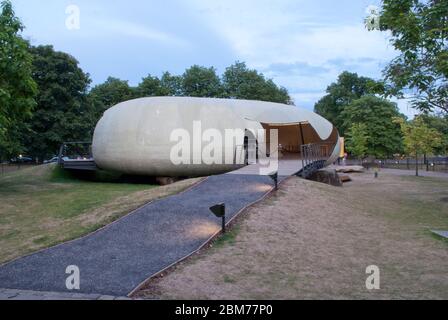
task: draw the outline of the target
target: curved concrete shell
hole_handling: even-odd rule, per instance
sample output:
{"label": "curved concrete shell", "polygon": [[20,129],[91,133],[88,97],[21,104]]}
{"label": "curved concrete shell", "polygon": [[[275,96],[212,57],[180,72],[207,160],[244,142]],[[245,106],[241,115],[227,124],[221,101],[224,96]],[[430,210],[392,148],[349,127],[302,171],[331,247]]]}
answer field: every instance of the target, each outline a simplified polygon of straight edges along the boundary
{"label": "curved concrete shell", "polygon": [[[275,103],[241,100],[176,97],[151,97],[122,102],[106,111],[96,127],[93,140],[93,155],[98,168],[132,174],[159,176],[198,176],[222,173],[235,170],[242,166],[239,160],[247,145],[247,140],[251,139],[261,143],[264,138],[259,134],[260,130],[278,129],[280,144],[291,152],[299,154],[301,144],[324,143],[328,146],[328,163],[336,161],[339,151],[339,135],[331,123],[313,112],[298,107]],[[207,157],[208,152],[203,151],[220,135],[224,138],[229,130],[234,130],[234,144],[222,143],[222,147],[208,154],[216,160],[217,153],[223,157],[222,163],[210,161]],[[173,162],[173,151],[179,145],[178,132],[189,133],[190,140],[182,141],[183,145],[189,144],[192,150],[185,156],[189,160],[183,163]]]}

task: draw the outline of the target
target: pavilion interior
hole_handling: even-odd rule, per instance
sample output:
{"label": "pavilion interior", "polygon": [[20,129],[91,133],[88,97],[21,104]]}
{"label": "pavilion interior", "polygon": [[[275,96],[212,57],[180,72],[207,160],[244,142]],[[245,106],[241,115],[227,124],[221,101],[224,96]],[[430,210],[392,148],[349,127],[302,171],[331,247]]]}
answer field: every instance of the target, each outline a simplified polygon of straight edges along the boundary
{"label": "pavilion interior", "polygon": [[335,144],[338,138],[338,132],[335,128],[328,139],[322,140],[312,126],[308,122],[298,124],[286,125],[267,124],[263,123],[263,127],[266,131],[266,136],[267,142],[266,146],[269,151],[270,144],[270,131],[275,129],[278,130],[278,148],[280,157],[289,158],[301,158],[301,146],[304,144],[312,144],[319,143],[321,150],[321,154],[329,156],[332,152]]}

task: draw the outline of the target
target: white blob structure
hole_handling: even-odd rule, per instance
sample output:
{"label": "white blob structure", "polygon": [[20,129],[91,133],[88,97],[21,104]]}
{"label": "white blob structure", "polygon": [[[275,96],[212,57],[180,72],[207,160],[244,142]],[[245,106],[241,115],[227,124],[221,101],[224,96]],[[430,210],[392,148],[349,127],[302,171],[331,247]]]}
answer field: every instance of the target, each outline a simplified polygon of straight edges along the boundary
{"label": "white blob structure", "polygon": [[[327,164],[334,162],[338,157],[340,152],[338,132],[330,122],[313,112],[294,106],[276,103],[242,100],[181,97],[151,97],[132,100],[121,103],[107,110],[97,125],[94,135],[92,148],[94,160],[99,168],[129,174],[163,177],[186,177],[212,175],[232,171],[244,166],[241,156],[247,155],[248,141],[258,144],[265,142],[269,144],[270,130],[278,129],[278,141],[282,151],[296,155],[299,160],[302,144],[319,143],[327,155]],[[222,155],[223,163],[211,163],[204,152],[217,134],[224,138],[231,130],[235,135],[232,144],[216,144],[222,149],[213,151],[212,156]],[[189,160],[184,163],[173,161],[173,148],[179,147],[179,141],[173,139],[179,132],[188,133],[191,139],[181,141],[184,146],[189,145],[190,151],[182,155]],[[262,159],[267,154],[258,154]],[[264,130],[267,134],[259,135]]]}

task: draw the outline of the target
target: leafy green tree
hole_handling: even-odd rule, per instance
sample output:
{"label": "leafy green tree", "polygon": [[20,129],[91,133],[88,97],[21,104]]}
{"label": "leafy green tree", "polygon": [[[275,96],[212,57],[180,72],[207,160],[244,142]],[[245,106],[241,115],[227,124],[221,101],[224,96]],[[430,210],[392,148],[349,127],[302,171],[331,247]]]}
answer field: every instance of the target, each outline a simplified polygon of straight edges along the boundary
{"label": "leafy green tree", "polygon": [[434,148],[434,153],[438,155],[448,155],[448,114],[423,114],[419,117],[421,117],[428,127],[436,130],[441,133],[442,137],[441,138],[441,144]]}
{"label": "leafy green tree", "polygon": [[448,112],[448,1],[434,0],[383,0],[380,19],[381,29],[390,32],[392,45],[401,54],[390,63],[384,71],[385,79],[385,92],[389,95],[404,96],[411,96],[414,107],[422,111],[441,110]]}
{"label": "leafy green tree", "polygon": [[185,71],[182,78],[182,93],[184,96],[199,97],[220,97],[222,90],[220,79],[216,73],[215,67],[207,68],[195,65]]}
{"label": "leafy green tree", "polygon": [[178,76],[172,75],[168,72],[165,72],[162,76],[160,80],[161,86],[166,96],[181,96],[182,94],[182,76]]}
{"label": "leafy green tree", "polygon": [[121,80],[110,76],[104,83],[97,85],[91,89],[87,96],[88,102],[92,109],[91,112],[91,132],[93,132],[96,125],[106,110],[119,103],[138,97],[142,97],[148,95],[149,85],[149,80],[137,89],[129,86],[128,81]]}
{"label": "leafy green tree", "polygon": [[334,124],[339,129],[341,136],[345,135],[345,129],[348,127],[344,125],[345,120],[342,114],[345,108],[355,100],[356,100],[367,94],[371,94],[375,92],[377,83],[370,78],[357,76],[358,74],[345,71],[339,75],[337,82],[331,84],[326,90],[327,94],[316,103],[314,108],[315,112],[322,116]]}
{"label": "leafy green tree", "polygon": [[90,81],[89,75],[83,72],[78,65],[78,60],[66,53],[55,51],[52,46],[39,46],[30,48],[33,59],[33,77],[38,86],[38,93],[36,97],[37,107],[31,119],[25,123],[29,131],[24,133],[22,137],[23,144],[27,146],[27,151],[30,155],[37,156],[40,160],[57,154],[60,145],[66,141],[81,141],[90,138],[91,130],[91,106],[87,103],[86,94]]}
{"label": "leafy green tree", "polygon": [[0,17],[0,159],[23,151],[19,136],[21,124],[24,120],[30,117],[35,106],[34,96],[36,92],[36,85],[32,77],[32,59],[31,55],[28,51],[28,43],[19,35],[24,27],[20,21],[15,15],[10,1],[3,1],[0,6],[1,10]]}
{"label": "leafy green tree", "polygon": [[358,99],[353,101],[342,111],[340,119],[343,119],[342,129],[345,133],[351,128],[353,124],[365,124],[369,139],[367,145],[367,154],[377,157],[386,157],[403,151],[400,127],[394,121],[395,118],[400,117],[405,118],[399,112],[396,104],[384,99],[371,95],[366,95]]}
{"label": "leafy green tree", "polygon": [[113,77],[109,77],[104,83],[97,85],[93,88],[91,90],[89,94],[92,99],[94,99],[95,103],[99,102],[102,106],[101,105],[102,112],[113,106],[117,104],[134,98],[136,95],[135,89],[128,85],[128,81],[121,80]]}
{"label": "leafy green tree", "polygon": [[347,133],[347,150],[355,156],[360,160],[365,157],[368,151],[368,144],[369,138],[367,125],[364,123],[353,123]]}
{"label": "leafy green tree", "polygon": [[136,97],[143,97],[160,96],[164,96],[168,95],[168,94],[167,90],[163,87],[162,86],[161,80],[154,76],[150,75],[148,75],[148,76],[142,79],[142,81],[135,90]]}
{"label": "leafy green tree", "polygon": [[[414,155],[417,162],[420,155],[425,154],[432,154],[435,149],[440,146],[442,138],[441,133],[434,129],[427,126],[422,117],[417,117],[412,121],[407,122],[402,118],[396,118],[395,122],[399,124],[403,135],[403,139],[405,150],[408,155]],[[419,176],[418,169],[418,165],[416,165],[416,176]]]}
{"label": "leafy green tree", "polygon": [[223,76],[223,81],[224,97],[238,99],[255,100],[266,101],[290,104],[292,102],[286,89],[281,87],[280,88],[271,80],[266,80],[264,76],[256,71],[248,69],[245,63],[241,62],[236,62],[235,64],[227,68]]}
{"label": "leafy green tree", "polygon": [[150,75],[142,79],[142,81],[135,90],[136,97],[166,96],[179,96],[183,94],[183,90],[182,86],[183,82],[183,76],[172,76],[169,72],[165,72],[160,79],[158,77]]}

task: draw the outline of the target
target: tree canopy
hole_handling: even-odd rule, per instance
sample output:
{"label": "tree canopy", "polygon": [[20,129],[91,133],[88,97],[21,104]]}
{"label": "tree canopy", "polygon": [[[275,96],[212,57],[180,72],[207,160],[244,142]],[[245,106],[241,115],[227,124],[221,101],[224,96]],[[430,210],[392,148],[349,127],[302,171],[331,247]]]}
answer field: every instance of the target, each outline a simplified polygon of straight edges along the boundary
{"label": "tree canopy", "polygon": [[398,117],[405,118],[399,112],[396,104],[384,99],[371,95],[365,95],[359,99],[355,100],[347,106],[341,114],[341,118],[343,122],[342,128],[345,133],[351,128],[353,124],[357,124],[361,123],[365,125],[368,137],[367,146],[367,154],[376,157],[385,157],[402,152],[402,144],[400,127],[393,120]]}
{"label": "tree canopy", "polygon": [[165,95],[168,96],[178,96],[182,95],[182,77],[180,76],[172,75],[168,72],[164,72],[160,80],[163,90],[165,90]]}
{"label": "tree canopy", "polygon": [[230,98],[267,101],[289,104],[291,100],[286,89],[282,87],[279,88],[272,80],[266,78],[255,70],[248,69],[245,63],[241,62],[236,62],[235,64],[227,68],[223,76],[223,83],[224,97]]}
{"label": "tree canopy", "polygon": [[271,80],[266,78],[255,70],[251,70],[246,67],[245,63],[238,62],[226,69],[222,78],[218,76],[215,68],[195,65],[189,68],[181,75],[173,75],[166,71],[160,78],[150,74],[142,79],[140,83],[135,87],[129,85],[128,81],[110,77],[103,83],[92,88],[88,95],[89,102],[93,107],[95,120],[99,120],[103,112],[114,105],[124,101],[136,98],[159,96],[184,96],[199,97],[222,98],[230,98],[276,102],[283,103],[292,103],[286,88],[279,87]]}
{"label": "tree canopy", "polygon": [[356,100],[367,94],[373,93],[376,82],[372,79],[366,77],[358,76],[358,74],[345,71],[340,74],[336,82],[329,85],[326,91],[327,95],[320,99],[315,105],[315,112],[319,114],[334,124],[339,130],[341,135],[345,136],[345,131],[348,127],[344,124],[345,120],[342,114],[345,108],[355,100]]}
{"label": "tree canopy", "polygon": [[215,68],[212,67],[208,68],[196,65],[194,65],[185,71],[182,77],[182,96],[201,97],[220,97],[222,93],[222,89],[221,84],[219,77],[216,72]]}
{"label": "tree canopy", "polygon": [[29,48],[33,58],[33,78],[38,87],[38,93],[36,97],[37,106],[32,118],[25,122],[28,129],[22,136],[22,143],[26,146],[28,154],[37,156],[41,159],[55,155],[63,141],[76,141],[88,139],[91,132],[91,108],[87,102],[86,96],[90,80],[89,75],[82,71],[74,57],[62,52],[55,51],[52,46],[39,46]]}
{"label": "tree canopy", "polygon": [[440,145],[434,147],[434,152],[439,155],[446,155],[448,151],[448,114],[421,114],[420,117],[428,127],[437,130],[441,135],[441,140]]}
{"label": "tree canopy", "polygon": [[35,105],[34,96],[36,92],[36,85],[32,77],[32,57],[28,50],[28,43],[20,36],[23,26],[19,19],[15,15],[10,1],[3,1],[0,6],[1,10],[0,17],[0,157],[2,153],[8,155],[21,152],[23,148],[20,143],[18,135],[23,121],[31,116],[31,112]]}
{"label": "tree canopy", "polygon": [[381,30],[390,32],[392,45],[401,54],[388,64],[384,72],[385,79],[384,90],[387,95],[411,97],[413,106],[422,111],[442,110],[448,113],[448,1],[432,0],[383,0],[380,20]]}
{"label": "tree canopy", "polygon": [[[97,109],[104,111],[108,108],[121,102],[134,98],[136,95],[136,89],[129,85],[128,81],[121,80],[113,77],[109,77],[105,82],[96,86],[92,88],[89,94],[91,99],[93,99],[93,102],[97,104]],[[139,90],[148,90],[143,87]],[[146,85],[143,81],[143,86]]]}
{"label": "tree canopy", "polygon": [[[436,129],[431,128],[427,125],[422,117],[417,117],[411,121],[406,121],[402,118],[396,118],[394,121],[400,125],[403,136],[403,140],[405,151],[408,155],[415,156],[416,160],[422,154],[428,155],[434,152],[435,148],[439,147],[442,141],[442,137],[440,133]],[[418,166],[416,166],[416,175],[418,175]]]}
{"label": "tree canopy", "polygon": [[347,133],[347,137],[346,141],[347,145],[347,150],[355,156],[361,159],[367,155],[368,149],[368,144],[369,138],[367,125],[364,123],[353,123],[349,129]]}

